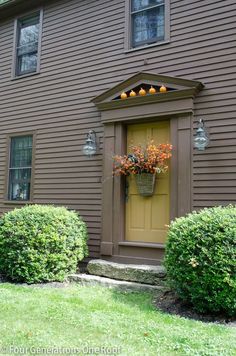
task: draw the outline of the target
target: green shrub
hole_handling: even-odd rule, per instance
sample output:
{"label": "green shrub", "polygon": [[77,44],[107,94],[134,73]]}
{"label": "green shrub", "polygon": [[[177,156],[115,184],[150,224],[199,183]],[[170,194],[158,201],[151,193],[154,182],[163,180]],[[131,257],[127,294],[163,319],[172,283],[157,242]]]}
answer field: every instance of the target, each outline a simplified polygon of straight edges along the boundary
{"label": "green shrub", "polygon": [[165,264],[170,285],[177,293],[181,298],[192,303],[196,310],[203,312],[212,312],[214,313],[223,312],[229,315],[236,315],[236,207],[232,206],[224,207],[206,208],[199,212],[194,212],[186,217],[179,218],[172,222],[169,231],[165,259]]}
{"label": "green shrub", "polygon": [[31,205],[8,212],[0,220],[0,272],[13,281],[32,283],[50,281],[63,281],[68,274],[76,271],[78,261],[81,261],[87,254],[87,231],[86,226],[76,212],[70,211],[63,207],[59,207],[38,205]]}

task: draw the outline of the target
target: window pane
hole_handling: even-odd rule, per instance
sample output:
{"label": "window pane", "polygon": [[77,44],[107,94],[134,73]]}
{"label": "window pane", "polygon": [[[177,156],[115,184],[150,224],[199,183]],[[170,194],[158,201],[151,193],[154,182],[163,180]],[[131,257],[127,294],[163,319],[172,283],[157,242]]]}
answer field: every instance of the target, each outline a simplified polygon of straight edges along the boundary
{"label": "window pane", "polygon": [[21,56],[18,57],[18,74],[21,74],[31,72],[36,72],[37,70],[37,53],[33,54],[25,54]]}
{"label": "window pane", "polygon": [[31,168],[27,169],[14,169],[10,170],[9,181],[9,199],[12,200],[29,200],[30,196],[30,186],[31,172]]}
{"label": "window pane", "polygon": [[140,12],[133,15],[132,14],[133,36],[133,45],[135,46],[147,43],[148,44],[157,42],[164,39],[164,6]]}
{"label": "window pane", "polygon": [[39,30],[39,25],[37,24],[38,25],[33,25],[23,28],[20,29],[19,41],[18,45],[20,46],[28,44],[32,42],[38,42]]}
{"label": "window pane", "polygon": [[34,13],[36,14],[32,14],[23,18],[22,18],[19,20],[21,27],[26,27],[40,23],[39,22],[40,15],[39,12]]}
{"label": "window pane", "polygon": [[159,5],[163,4],[164,6],[164,0],[132,0],[132,11],[136,11],[144,9],[152,6]]}
{"label": "window pane", "polygon": [[38,47],[38,43],[36,42],[32,43],[29,44],[25,45],[24,45],[18,48],[18,56],[26,54],[33,54],[37,53]]}
{"label": "window pane", "polygon": [[15,137],[11,139],[11,144],[10,163],[10,168],[27,167],[31,167],[32,161],[32,136],[27,136],[23,137]]}

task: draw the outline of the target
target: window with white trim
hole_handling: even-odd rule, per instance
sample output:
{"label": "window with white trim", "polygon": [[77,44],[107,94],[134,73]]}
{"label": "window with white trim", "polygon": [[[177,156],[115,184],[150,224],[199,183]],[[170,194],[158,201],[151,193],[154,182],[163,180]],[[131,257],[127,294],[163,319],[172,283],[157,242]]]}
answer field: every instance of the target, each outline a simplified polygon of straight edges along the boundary
{"label": "window with white trim", "polygon": [[131,0],[131,34],[132,38],[131,43],[131,47],[136,48],[136,47],[148,45],[163,41],[165,40],[165,0]]}

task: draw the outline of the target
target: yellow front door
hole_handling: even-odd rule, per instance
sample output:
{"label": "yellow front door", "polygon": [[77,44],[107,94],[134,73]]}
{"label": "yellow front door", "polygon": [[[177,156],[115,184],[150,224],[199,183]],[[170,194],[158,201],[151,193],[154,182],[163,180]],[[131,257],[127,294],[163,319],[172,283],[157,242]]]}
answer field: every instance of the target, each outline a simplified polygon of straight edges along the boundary
{"label": "yellow front door", "polygon": [[[138,194],[134,177],[133,176],[127,177],[127,190],[126,213],[126,241],[133,241],[157,243],[165,243],[167,231],[167,225],[169,224],[170,216],[170,174],[168,172],[163,174],[158,174],[156,180],[156,184],[154,193],[152,197],[143,197]],[[145,146],[152,138],[156,144],[161,143],[169,143],[169,121],[163,121],[163,122],[143,124],[133,125],[128,126],[127,139],[127,149],[129,154],[131,145],[140,145]]]}

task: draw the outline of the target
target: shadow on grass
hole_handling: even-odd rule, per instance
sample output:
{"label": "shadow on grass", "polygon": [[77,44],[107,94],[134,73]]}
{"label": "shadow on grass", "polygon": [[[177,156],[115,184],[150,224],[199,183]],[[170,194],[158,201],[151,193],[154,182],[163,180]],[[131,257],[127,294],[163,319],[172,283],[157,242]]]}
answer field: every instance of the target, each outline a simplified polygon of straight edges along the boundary
{"label": "shadow on grass", "polygon": [[143,293],[137,292],[125,292],[113,290],[112,295],[115,301],[125,304],[143,311],[154,311],[159,312],[165,315],[182,317],[186,319],[204,322],[208,323],[212,323],[232,326],[236,328],[236,317],[230,317],[221,313],[216,314],[204,313],[199,313],[195,310],[193,305],[182,300],[172,291],[167,291],[156,293],[147,292]]}
{"label": "shadow on grass", "polygon": [[155,309],[154,301],[156,297],[156,293],[150,292],[142,292],[124,291],[120,291],[115,289],[111,289],[112,293],[112,298],[117,302],[121,303],[125,305],[129,305],[130,307],[137,308],[140,310],[145,311],[155,311],[156,307]]}

